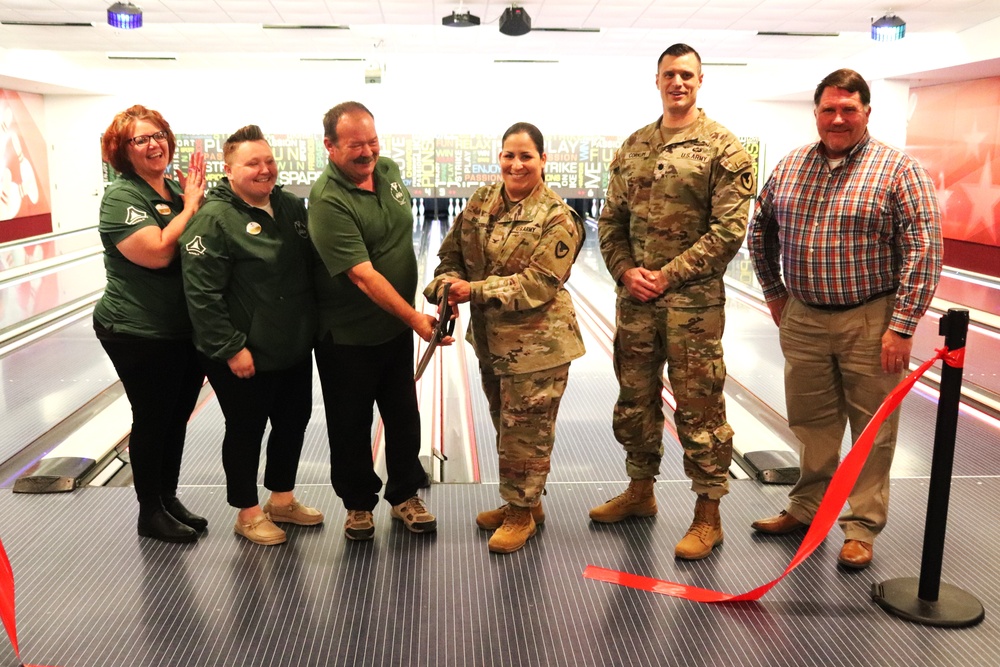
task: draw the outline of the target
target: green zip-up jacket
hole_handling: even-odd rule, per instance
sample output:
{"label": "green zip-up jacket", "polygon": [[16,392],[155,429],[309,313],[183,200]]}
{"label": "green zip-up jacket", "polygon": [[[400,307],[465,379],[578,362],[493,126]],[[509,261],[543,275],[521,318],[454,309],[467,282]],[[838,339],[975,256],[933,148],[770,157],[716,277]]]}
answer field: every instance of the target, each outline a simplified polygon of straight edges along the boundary
{"label": "green zip-up jacket", "polygon": [[206,201],[188,224],[179,241],[184,286],[197,349],[214,360],[225,363],[245,347],[252,353],[256,371],[283,370],[301,361],[310,353],[316,325],[315,303],[310,272],[312,249],[308,236],[306,208],[301,199],[275,186],[270,197],[274,218],[265,210],[251,206],[238,197],[225,177],[206,197]]}

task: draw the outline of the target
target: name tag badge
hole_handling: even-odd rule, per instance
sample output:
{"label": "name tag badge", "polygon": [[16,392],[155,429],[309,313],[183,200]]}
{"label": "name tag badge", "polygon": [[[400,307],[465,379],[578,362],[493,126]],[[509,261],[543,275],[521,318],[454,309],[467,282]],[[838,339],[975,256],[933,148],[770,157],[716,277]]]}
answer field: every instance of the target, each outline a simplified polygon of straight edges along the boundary
{"label": "name tag badge", "polygon": [[162,215],[168,215],[171,211],[170,206],[164,203],[155,204],[155,208],[158,213]]}
{"label": "name tag badge", "polygon": [[246,229],[247,233],[251,235],[258,235],[261,231],[261,227],[259,223],[252,221],[247,224]]}

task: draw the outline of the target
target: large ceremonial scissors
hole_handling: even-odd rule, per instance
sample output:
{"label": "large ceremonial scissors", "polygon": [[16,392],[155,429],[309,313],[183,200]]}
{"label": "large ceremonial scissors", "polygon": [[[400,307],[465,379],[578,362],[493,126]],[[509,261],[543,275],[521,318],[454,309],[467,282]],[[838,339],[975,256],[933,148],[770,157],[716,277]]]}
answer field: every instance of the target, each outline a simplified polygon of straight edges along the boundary
{"label": "large ceremonial scissors", "polygon": [[428,365],[435,351],[442,339],[453,334],[455,326],[455,320],[452,316],[452,308],[448,302],[450,283],[445,282],[439,301],[441,305],[437,323],[435,327],[426,350],[422,356],[415,372],[414,381],[419,380]]}

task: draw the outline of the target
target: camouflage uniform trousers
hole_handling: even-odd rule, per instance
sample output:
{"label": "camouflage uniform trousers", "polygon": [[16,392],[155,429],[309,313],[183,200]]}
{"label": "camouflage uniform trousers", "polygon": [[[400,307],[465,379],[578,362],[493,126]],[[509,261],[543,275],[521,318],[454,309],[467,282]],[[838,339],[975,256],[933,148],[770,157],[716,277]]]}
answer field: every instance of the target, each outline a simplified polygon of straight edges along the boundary
{"label": "camouflage uniform trousers", "polygon": [[481,369],[481,382],[489,404],[491,417],[497,432],[497,449],[499,458],[500,496],[506,502],[517,506],[532,507],[540,502],[550,467],[550,459],[555,437],[555,422],[562,396],[566,388],[570,363],[558,367],[523,374],[495,375],[488,369]]}
{"label": "camouflage uniform trousers", "polygon": [[663,451],[662,443],[664,418],[661,394],[663,369],[666,364],[677,407],[674,417],[679,440],[684,450],[684,471],[692,481],[692,490],[716,499],[728,493],[728,469],[731,463],[733,430],[726,420],[723,390],[726,374],[721,341],[724,327],[724,306],[676,308],[655,304],[645,304],[621,298],[617,301],[614,365],[621,391],[612,416],[615,438],[626,448],[626,473],[633,479],[644,479],[658,475]]}

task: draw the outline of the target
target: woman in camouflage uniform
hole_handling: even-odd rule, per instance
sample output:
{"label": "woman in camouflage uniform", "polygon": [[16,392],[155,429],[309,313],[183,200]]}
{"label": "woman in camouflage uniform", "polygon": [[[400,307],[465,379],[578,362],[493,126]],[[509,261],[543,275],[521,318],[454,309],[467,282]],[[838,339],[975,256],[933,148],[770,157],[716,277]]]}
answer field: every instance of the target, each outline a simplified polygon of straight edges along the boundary
{"label": "woman in camouflage uniform", "polygon": [[424,294],[435,303],[445,282],[450,283],[449,304],[470,302],[471,318],[468,337],[479,359],[482,382],[497,435],[501,497],[506,505],[477,515],[480,528],[495,530],[489,541],[490,552],[509,553],[520,549],[544,520],[541,498],[550,465],[556,415],[567,381],[570,361],[585,353],[570,294],[563,287],[584,237],[582,222],[574,211],[544,183],[543,171],[546,159],[542,135],[535,126],[519,122],[505,132],[499,157],[503,181],[480,188],[457,216],[439,251],[440,263]]}

